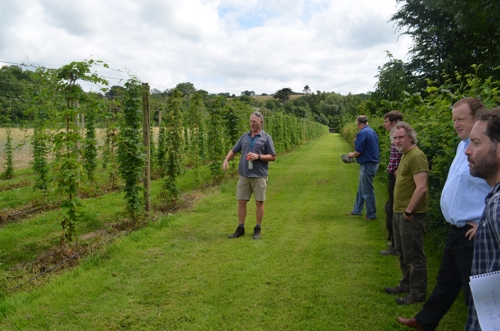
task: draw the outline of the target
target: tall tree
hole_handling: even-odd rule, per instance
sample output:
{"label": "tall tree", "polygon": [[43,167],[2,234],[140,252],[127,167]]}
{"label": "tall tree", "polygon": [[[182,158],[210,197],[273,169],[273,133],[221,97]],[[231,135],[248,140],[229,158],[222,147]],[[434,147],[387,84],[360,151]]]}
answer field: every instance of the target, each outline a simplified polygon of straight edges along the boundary
{"label": "tall tree", "polygon": [[311,90],[309,86],[307,85],[306,84],[303,90],[303,92],[307,95],[311,93]]}
{"label": "tall tree", "polygon": [[289,88],[284,88],[282,89],[277,91],[273,96],[273,98],[278,99],[283,105],[287,105],[286,104],[289,99],[290,95],[292,95],[294,92]]}
{"label": "tall tree", "polygon": [[498,0],[396,0],[402,5],[397,12],[391,19],[402,32],[413,38],[413,44],[410,49],[409,69],[415,73],[415,82],[423,89],[426,85],[426,78],[439,84],[449,76],[452,80],[456,71],[465,74],[474,72],[470,65],[477,64],[482,64],[480,73],[483,77],[492,76],[499,80],[500,74],[493,69],[500,64],[500,45],[498,41],[500,37],[500,24],[495,16],[500,10],[500,6]]}

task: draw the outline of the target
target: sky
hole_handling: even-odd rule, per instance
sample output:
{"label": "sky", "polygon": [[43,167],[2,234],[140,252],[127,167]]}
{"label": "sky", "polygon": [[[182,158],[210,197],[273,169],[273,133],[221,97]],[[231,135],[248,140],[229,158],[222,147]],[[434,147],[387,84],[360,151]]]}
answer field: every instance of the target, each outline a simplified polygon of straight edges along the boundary
{"label": "sky", "polygon": [[283,88],[290,88],[296,92],[302,92],[307,84],[312,91],[333,92],[344,94],[366,93],[375,89],[377,70],[388,61],[387,51],[397,59],[406,60],[411,39],[400,35],[390,18],[397,10],[396,0],[157,0],[22,0],[1,0],[0,5],[0,65],[22,64],[50,68],[59,68],[74,61],[97,60],[107,64],[109,69],[99,67],[94,69],[112,85],[122,85],[132,76],[160,91],[173,88],[179,83],[190,82],[197,88],[213,93],[227,93],[239,95],[244,91],[252,91],[258,94],[272,94]]}

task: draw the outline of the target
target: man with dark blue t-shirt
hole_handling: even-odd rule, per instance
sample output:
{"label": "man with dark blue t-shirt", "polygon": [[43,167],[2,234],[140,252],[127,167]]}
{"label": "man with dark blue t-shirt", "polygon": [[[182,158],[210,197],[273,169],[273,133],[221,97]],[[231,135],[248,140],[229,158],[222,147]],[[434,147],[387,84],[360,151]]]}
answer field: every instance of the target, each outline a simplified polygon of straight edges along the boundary
{"label": "man with dark blue t-shirt", "polygon": [[372,220],[377,218],[376,214],[375,193],[374,194],[373,180],[378,168],[380,160],[380,153],[378,137],[375,131],[368,126],[368,120],[366,116],[362,115],[357,117],[357,126],[359,131],[356,137],[355,144],[355,148],[354,152],[348,153],[348,157],[355,158],[360,165],[360,171],[357,194],[354,207],[350,214],[353,215],[361,215],[363,208],[366,202],[366,220]]}

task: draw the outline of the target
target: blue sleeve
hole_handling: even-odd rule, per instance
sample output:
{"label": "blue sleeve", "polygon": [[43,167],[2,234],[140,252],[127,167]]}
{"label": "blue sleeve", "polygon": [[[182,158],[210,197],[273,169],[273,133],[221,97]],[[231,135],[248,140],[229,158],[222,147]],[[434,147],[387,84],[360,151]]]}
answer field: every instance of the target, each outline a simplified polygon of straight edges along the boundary
{"label": "blue sleeve", "polygon": [[360,152],[358,153],[363,154],[365,150],[366,139],[367,137],[366,133],[362,130],[357,134],[355,142],[355,151]]}

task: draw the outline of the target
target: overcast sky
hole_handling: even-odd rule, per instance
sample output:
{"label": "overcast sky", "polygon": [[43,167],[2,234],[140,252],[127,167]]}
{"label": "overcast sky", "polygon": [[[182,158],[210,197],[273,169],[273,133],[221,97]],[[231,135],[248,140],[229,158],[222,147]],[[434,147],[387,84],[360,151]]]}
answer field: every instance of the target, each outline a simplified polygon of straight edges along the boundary
{"label": "overcast sky", "polygon": [[238,95],[245,90],[269,94],[286,87],[300,93],[306,84],[314,91],[336,92],[343,94],[373,91],[378,67],[387,62],[386,51],[391,52],[395,58],[405,60],[410,40],[398,34],[389,18],[397,11],[396,0],[165,0],[0,0],[0,65],[23,63],[52,68],[58,68],[73,61],[89,59],[102,60],[114,70],[98,71],[110,81],[110,85],[122,85],[130,74],[162,91],[183,82],[192,82],[195,87],[212,93],[227,92]]}

